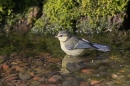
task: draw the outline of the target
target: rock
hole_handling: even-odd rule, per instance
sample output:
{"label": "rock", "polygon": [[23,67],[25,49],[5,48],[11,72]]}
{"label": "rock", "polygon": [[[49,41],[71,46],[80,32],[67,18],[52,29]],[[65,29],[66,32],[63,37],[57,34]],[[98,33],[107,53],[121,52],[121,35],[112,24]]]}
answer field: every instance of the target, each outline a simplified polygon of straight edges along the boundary
{"label": "rock", "polygon": [[58,79],[53,77],[51,77],[47,80],[49,81],[47,82],[54,83],[58,82]]}
{"label": "rock", "polygon": [[45,62],[41,59],[37,59],[35,63],[35,65],[40,66],[42,66],[44,63]]}
{"label": "rock", "polygon": [[16,62],[11,62],[12,67],[13,66],[17,66],[19,64]]}
{"label": "rock", "polygon": [[31,63],[19,63],[18,66],[22,67],[27,66],[31,65],[29,64]]}
{"label": "rock", "polygon": [[4,71],[9,74],[11,74],[14,70],[14,68],[7,68],[9,69],[5,69]]}
{"label": "rock", "polygon": [[59,79],[57,80],[62,80],[64,78],[62,76],[58,75],[53,75],[52,77]]}
{"label": "rock", "polygon": [[50,58],[46,61],[50,63],[61,62],[61,59],[57,58]]}
{"label": "rock", "polygon": [[32,86],[38,86],[42,84],[41,82],[37,81],[31,81]]}
{"label": "rock", "polygon": [[118,78],[118,75],[114,74],[110,75],[113,76],[111,77],[115,79]]}
{"label": "rock", "polygon": [[43,77],[39,79],[40,82],[44,82],[48,80],[44,77]]}
{"label": "rock", "polygon": [[92,85],[96,85],[100,83],[101,82],[97,80],[93,80],[89,83]]}
{"label": "rock", "polygon": [[91,85],[87,82],[82,82],[81,81],[80,86],[89,86]]}
{"label": "rock", "polygon": [[106,83],[107,85],[108,86],[113,86],[117,83],[114,81],[110,81]]}
{"label": "rock", "polygon": [[17,86],[28,86],[27,83],[22,82],[23,83],[21,83]]}
{"label": "rock", "polygon": [[8,75],[1,80],[1,82],[5,82],[5,80],[9,81],[7,79],[11,80],[10,79],[12,78],[9,77],[18,77],[18,74],[12,74]]}
{"label": "rock", "polygon": [[5,86],[16,86],[15,83],[8,82],[6,83],[7,85]]}
{"label": "rock", "polygon": [[10,81],[18,79],[18,77],[17,76],[14,76],[10,77],[6,79],[5,78],[5,82],[10,82]]}
{"label": "rock", "polygon": [[34,72],[30,72],[31,77],[32,76],[35,76],[35,73]]}
{"label": "rock", "polygon": [[23,73],[19,72],[19,74],[18,74],[20,79],[25,80],[31,79],[33,77],[28,73]]}
{"label": "rock", "polygon": [[94,69],[82,69],[81,72],[87,74],[92,74],[94,71]]}
{"label": "rock", "polygon": [[15,51],[14,53],[11,53],[10,57],[13,58],[18,55]]}
{"label": "rock", "polygon": [[70,81],[76,79],[73,77],[67,77],[67,81],[68,79]]}
{"label": "rock", "polygon": [[125,77],[123,74],[120,74],[116,73],[118,74],[114,74],[110,75],[112,76],[112,78],[122,81],[126,78]]}
{"label": "rock", "polygon": [[28,69],[18,66],[15,66],[15,70],[23,73]]}
{"label": "rock", "polygon": [[3,70],[5,70],[9,68],[9,65],[7,64],[3,64]]}
{"label": "rock", "polygon": [[35,76],[34,75],[33,80],[37,81],[42,77],[36,76]]}
{"label": "rock", "polygon": [[60,85],[52,84],[42,84],[39,86],[58,86]]}
{"label": "rock", "polygon": [[1,65],[0,63],[0,69],[4,68],[3,67],[2,63]]}
{"label": "rock", "polygon": [[63,86],[80,86],[80,82],[79,81],[74,79],[75,80],[70,80],[72,81],[68,80],[64,81],[62,85]]}

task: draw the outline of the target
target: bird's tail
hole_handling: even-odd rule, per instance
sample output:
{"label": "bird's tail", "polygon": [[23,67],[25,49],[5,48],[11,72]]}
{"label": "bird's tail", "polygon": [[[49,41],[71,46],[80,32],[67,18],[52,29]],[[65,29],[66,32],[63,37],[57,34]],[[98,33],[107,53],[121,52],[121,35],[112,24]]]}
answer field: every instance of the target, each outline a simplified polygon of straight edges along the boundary
{"label": "bird's tail", "polygon": [[109,47],[105,45],[95,44],[94,42],[93,46],[97,48],[97,50],[106,52],[110,51]]}

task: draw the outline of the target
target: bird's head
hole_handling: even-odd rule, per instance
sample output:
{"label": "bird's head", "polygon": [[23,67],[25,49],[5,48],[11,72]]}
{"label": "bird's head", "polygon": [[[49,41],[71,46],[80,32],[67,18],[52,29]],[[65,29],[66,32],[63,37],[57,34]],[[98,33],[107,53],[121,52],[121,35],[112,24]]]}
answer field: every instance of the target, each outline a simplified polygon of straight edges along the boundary
{"label": "bird's head", "polygon": [[71,33],[67,32],[69,31],[64,30],[62,31],[60,31],[57,36],[54,36],[59,39],[59,41],[63,42],[67,40],[67,39],[71,37]]}

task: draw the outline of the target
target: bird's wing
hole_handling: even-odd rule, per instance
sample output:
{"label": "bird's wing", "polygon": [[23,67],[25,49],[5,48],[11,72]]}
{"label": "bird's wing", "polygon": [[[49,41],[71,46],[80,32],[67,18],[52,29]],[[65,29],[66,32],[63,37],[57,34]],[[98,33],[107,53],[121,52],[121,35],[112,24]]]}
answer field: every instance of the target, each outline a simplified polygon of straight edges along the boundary
{"label": "bird's wing", "polygon": [[73,36],[74,37],[68,38],[70,39],[66,41],[65,44],[65,48],[69,50],[73,50],[77,44],[79,40],[77,37]]}
{"label": "bird's wing", "polygon": [[94,48],[92,49],[96,48],[95,49],[97,48],[93,46],[93,44],[87,40],[83,39],[79,40],[77,44],[74,48],[77,49],[81,49],[90,48]]}

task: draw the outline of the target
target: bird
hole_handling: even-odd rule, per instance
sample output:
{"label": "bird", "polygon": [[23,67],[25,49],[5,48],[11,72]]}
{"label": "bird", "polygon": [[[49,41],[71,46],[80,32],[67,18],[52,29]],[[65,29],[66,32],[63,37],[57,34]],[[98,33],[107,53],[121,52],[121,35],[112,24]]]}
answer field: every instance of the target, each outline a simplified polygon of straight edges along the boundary
{"label": "bird", "polygon": [[103,45],[95,43],[91,43],[91,42],[83,38],[78,37],[74,35],[68,31],[66,30],[61,30],[63,31],[59,31],[58,35],[54,37],[58,38],[58,39],[60,42],[61,49],[68,55],[73,56],[82,56],[86,54],[88,49],[93,49],[101,51],[106,52],[110,51],[109,47],[107,45]]}

